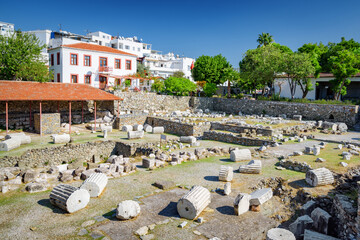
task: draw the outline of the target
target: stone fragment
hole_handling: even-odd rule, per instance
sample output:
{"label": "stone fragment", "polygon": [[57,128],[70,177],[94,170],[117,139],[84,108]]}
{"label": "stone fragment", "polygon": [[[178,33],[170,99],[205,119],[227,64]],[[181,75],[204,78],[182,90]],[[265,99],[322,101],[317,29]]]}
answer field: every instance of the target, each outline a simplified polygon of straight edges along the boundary
{"label": "stone fragment", "polygon": [[317,162],[325,162],[326,160],[322,158],[318,158],[314,161]]}
{"label": "stone fragment", "polygon": [[240,165],[239,170],[240,173],[256,174],[260,174],[261,172],[262,165],[261,160],[252,160],[246,165]]}
{"label": "stone fragment", "polygon": [[86,207],[90,199],[90,195],[88,191],[81,189],[68,185],[67,185],[62,184],[55,187],[50,194],[50,202],[54,205],[70,213],[72,213]]}
{"label": "stone fragment", "polygon": [[83,180],[85,180],[90,177],[91,174],[95,173],[95,170],[93,169],[89,169],[84,171],[81,173],[80,179]]}
{"label": "stone fragment", "polygon": [[312,200],[311,200],[307,202],[300,208],[300,210],[301,214],[306,215],[310,215],[313,210],[314,210],[316,206],[316,202]]}
{"label": "stone fragment", "polygon": [[269,230],[266,235],[266,240],[296,240],[296,239],[293,233],[285,229],[279,228],[273,228]]}
{"label": "stone fragment", "polygon": [[147,168],[153,168],[155,165],[155,159],[145,158],[143,158],[142,161],[142,167]]}
{"label": "stone fragment", "polygon": [[229,166],[227,166],[221,165],[219,175],[219,181],[224,181],[228,182],[232,181],[233,177],[233,168]]}
{"label": "stone fragment", "polygon": [[23,132],[19,132],[21,133],[12,133],[5,136],[5,139],[19,139],[21,143],[21,145],[26,144],[30,144],[31,142],[31,137],[24,134],[26,133]]}
{"label": "stone fragment", "polygon": [[316,156],[320,154],[320,147],[318,146],[314,146],[312,149],[313,154]]}
{"label": "stone fragment", "polygon": [[226,184],[225,182],[224,189],[224,194],[226,195],[230,195],[231,191],[231,184],[232,183],[228,182]]}
{"label": "stone fragment", "polygon": [[340,162],[339,165],[343,167],[347,167],[348,165],[348,164],[344,162]]}
{"label": "stone fragment", "polygon": [[28,183],[25,188],[28,192],[32,193],[45,191],[47,190],[47,186],[46,188],[45,184],[37,182],[31,182],[33,183]]}
{"label": "stone fragment", "polygon": [[324,130],[336,131],[338,126],[336,125],[338,124],[330,122],[324,121],[326,122],[323,122],[322,126]]}
{"label": "stone fragment", "polygon": [[234,150],[230,153],[230,157],[231,161],[237,162],[238,161],[242,161],[251,160],[251,153],[249,149],[237,149],[239,150]]}
{"label": "stone fragment", "polygon": [[143,236],[147,234],[149,229],[148,228],[147,226],[144,226],[135,231],[135,234],[139,236]]}
{"label": "stone fragment", "polygon": [[108,135],[108,130],[104,129],[106,130],[103,130],[103,138],[105,138],[106,139]]}
{"label": "stone fragment", "polygon": [[310,230],[306,229],[304,232],[304,236],[303,240],[341,240],[337,238],[336,238],[323,234]]}
{"label": "stone fragment", "polygon": [[140,139],[144,137],[144,131],[128,131],[128,139]]}
{"label": "stone fragment", "polygon": [[133,131],[142,131],[143,129],[143,125],[139,124],[137,124],[133,126]]}
{"label": "stone fragment", "polygon": [[329,233],[328,232],[328,226],[329,220],[331,217],[331,215],[322,209],[318,207],[319,208],[314,209],[311,214],[311,217],[314,223],[314,229],[319,232],[325,234]]}
{"label": "stone fragment", "polygon": [[106,186],[108,181],[108,177],[105,174],[101,173],[93,173],[84,181],[80,188],[80,189],[84,189],[88,191],[90,195],[90,197],[98,197],[102,192]]}
{"label": "stone fragment", "polygon": [[23,176],[23,182],[26,183],[30,182],[35,181],[36,177],[37,179],[38,173],[36,171],[32,170],[26,170]]}
{"label": "stone fragment", "polygon": [[141,209],[139,203],[135,201],[131,200],[126,200],[121,202],[117,205],[116,214],[116,218],[120,219],[121,220],[126,220],[134,218],[140,214]]}
{"label": "stone fragment", "polygon": [[55,144],[62,143],[69,143],[70,141],[70,135],[68,134],[64,134],[60,135],[58,134],[54,134],[52,135],[51,135],[53,139],[53,143]]}
{"label": "stone fragment", "polygon": [[303,155],[303,152],[299,151],[294,151],[293,154],[295,156],[299,156]]}
{"label": "stone fragment", "polygon": [[145,124],[144,127],[144,131],[150,133],[151,133],[153,129],[152,126],[151,126],[147,124]]}
{"label": "stone fragment", "polygon": [[337,130],[341,132],[347,132],[348,128],[348,126],[344,123],[340,123],[342,122],[338,123],[337,124]]}
{"label": "stone fragment", "polygon": [[331,184],[334,182],[334,178],[332,172],[329,170],[325,168],[317,168],[319,169],[310,170],[306,172],[306,177],[305,179],[308,184],[314,187],[322,185],[326,185]]}
{"label": "stone fragment", "polygon": [[183,228],[187,225],[188,222],[185,221],[183,222],[179,225],[178,226],[178,227]]}
{"label": "stone fragment", "polygon": [[234,204],[234,209],[235,215],[240,215],[248,211],[249,210],[251,195],[244,193],[239,193],[235,199]]}
{"label": "stone fragment", "polygon": [[264,146],[261,146],[258,150],[258,151],[263,152],[267,149],[267,147],[263,145]]}
{"label": "stone fragment", "polygon": [[294,234],[296,238],[299,238],[303,236],[305,229],[311,229],[313,224],[313,220],[307,215],[303,215],[305,216],[298,217],[293,223],[289,225],[289,230]]}
{"label": "stone fragment", "polygon": [[194,219],[210,204],[211,200],[211,196],[209,190],[203,187],[199,186],[193,186],[190,191],[186,194],[178,201],[177,206],[177,210],[180,216],[184,218],[190,219]]}
{"label": "stone fragment", "polygon": [[181,136],[180,138],[180,142],[185,143],[191,143],[189,144],[194,143],[196,142],[196,138],[193,136]]}
{"label": "stone fragment", "polygon": [[125,125],[122,127],[122,131],[126,132],[133,131],[133,127],[130,125]]}
{"label": "stone fragment", "polygon": [[14,138],[10,139],[0,142],[0,151],[10,151],[19,147],[20,147],[21,143],[21,140],[18,138]]}
{"label": "stone fragment", "polygon": [[343,147],[342,143],[341,145],[340,143],[338,146],[338,149],[342,149]]}
{"label": "stone fragment", "polygon": [[154,186],[164,190],[167,190],[172,188],[176,186],[176,184],[174,182],[170,181],[162,180],[158,180],[160,181],[157,181],[153,184]]}
{"label": "stone fragment", "polygon": [[250,205],[261,205],[267,201],[272,198],[273,194],[272,189],[270,188],[263,188],[265,189],[261,189],[254,191],[256,192],[251,193]]}
{"label": "stone fragment", "polygon": [[161,127],[153,127],[152,133],[155,134],[160,134],[164,133],[164,127],[160,126]]}
{"label": "stone fragment", "polygon": [[302,119],[302,115],[293,115],[293,120],[301,121]]}

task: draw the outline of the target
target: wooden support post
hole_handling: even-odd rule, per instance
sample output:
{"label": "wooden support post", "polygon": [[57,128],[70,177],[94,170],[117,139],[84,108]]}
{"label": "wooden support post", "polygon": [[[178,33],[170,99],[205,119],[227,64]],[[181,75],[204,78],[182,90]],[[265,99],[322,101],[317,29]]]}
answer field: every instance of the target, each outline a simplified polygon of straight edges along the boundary
{"label": "wooden support post", "polygon": [[57,112],[60,113],[59,106],[59,100],[57,103]]}
{"label": "wooden support post", "polygon": [[8,134],[8,101],[6,101],[6,134]]}
{"label": "wooden support post", "polygon": [[119,99],[117,104],[118,106],[118,112],[117,116],[119,119],[120,111],[120,102]]}
{"label": "wooden support post", "polygon": [[30,101],[30,105],[29,109],[30,107],[29,116],[29,127],[33,126],[32,125],[32,101]]}
{"label": "wooden support post", "polygon": [[96,101],[94,101],[94,120],[95,126],[94,130],[96,133]]}
{"label": "wooden support post", "polygon": [[71,101],[69,101],[69,134],[71,134]]}
{"label": "wooden support post", "polygon": [[39,122],[40,130],[40,136],[42,136],[42,103],[40,100],[39,104],[39,108],[40,114],[39,118],[40,124]]}
{"label": "wooden support post", "polygon": [[84,102],[82,100],[82,124],[84,121],[84,117],[83,106]]}

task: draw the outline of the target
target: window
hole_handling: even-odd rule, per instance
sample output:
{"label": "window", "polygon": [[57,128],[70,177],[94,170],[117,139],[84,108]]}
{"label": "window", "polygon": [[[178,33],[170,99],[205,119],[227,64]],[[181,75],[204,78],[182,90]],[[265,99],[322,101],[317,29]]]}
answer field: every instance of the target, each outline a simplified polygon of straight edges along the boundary
{"label": "window", "polygon": [[140,52],[140,48],[138,48],[139,53]]}
{"label": "window", "polygon": [[76,74],[71,74],[71,83],[78,83],[78,75]]}
{"label": "window", "polygon": [[70,65],[78,65],[78,54],[75,54],[71,53],[70,56]]}
{"label": "window", "polygon": [[58,52],[57,55],[57,65],[60,65],[60,52]]}
{"label": "window", "polygon": [[85,75],[84,79],[84,83],[87,84],[91,84],[91,75]]}
{"label": "window", "polygon": [[126,70],[131,70],[131,60],[126,60],[126,68],[125,66]]}
{"label": "window", "polygon": [[57,73],[57,82],[60,82],[60,73]]}
{"label": "window", "polygon": [[99,41],[99,45],[102,45],[102,41]]}
{"label": "window", "polygon": [[54,66],[54,54],[51,54],[50,62],[51,66]]}
{"label": "window", "polygon": [[84,55],[84,66],[91,66],[91,56],[89,55]]}
{"label": "window", "polygon": [[101,68],[102,67],[107,66],[107,58],[103,57],[100,57],[99,60]]}
{"label": "window", "polygon": [[126,45],[125,44],[125,49],[129,50],[130,48],[130,46]]}
{"label": "window", "polygon": [[120,69],[121,67],[121,60],[119,59],[115,59],[115,69]]}

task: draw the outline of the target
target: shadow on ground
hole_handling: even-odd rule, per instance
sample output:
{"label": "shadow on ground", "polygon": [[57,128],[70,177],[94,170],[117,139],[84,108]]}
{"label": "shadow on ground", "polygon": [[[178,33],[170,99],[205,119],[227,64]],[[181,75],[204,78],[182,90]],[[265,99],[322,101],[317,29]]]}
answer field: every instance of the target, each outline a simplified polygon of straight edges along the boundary
{"label": "shadow on ground", "polygon": [[161,210],[158,214],[159,215],[167,217],[179,217],[177,210],[177,203],[175,202],[170,202],[165,208]]}
{"label": "shadow on ground", "polygon": [[204,179],[208,181],[211,181],[218,182],[219,180],[218,176],[205,176]]}
{"label": "shadow on ground", "polygon": [[51,203],[49,199],[41,199],[43,200],[39,200],[37,203],[42,206],[49,208],[54,212],[52,213],[63,214],[67,214],[67,212],[66,211],[59,208],[51,204]]}

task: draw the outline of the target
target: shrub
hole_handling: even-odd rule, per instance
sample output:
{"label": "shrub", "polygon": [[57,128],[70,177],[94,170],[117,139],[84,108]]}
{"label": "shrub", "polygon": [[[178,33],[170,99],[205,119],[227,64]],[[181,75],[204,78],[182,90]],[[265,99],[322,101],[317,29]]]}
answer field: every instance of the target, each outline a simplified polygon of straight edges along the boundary
{"label": "shrub", "polygon": [[215,94],[217,89],[217,85],[213,83],[206,83],[203,89],[204,92],[207,97],[211,97]]}

